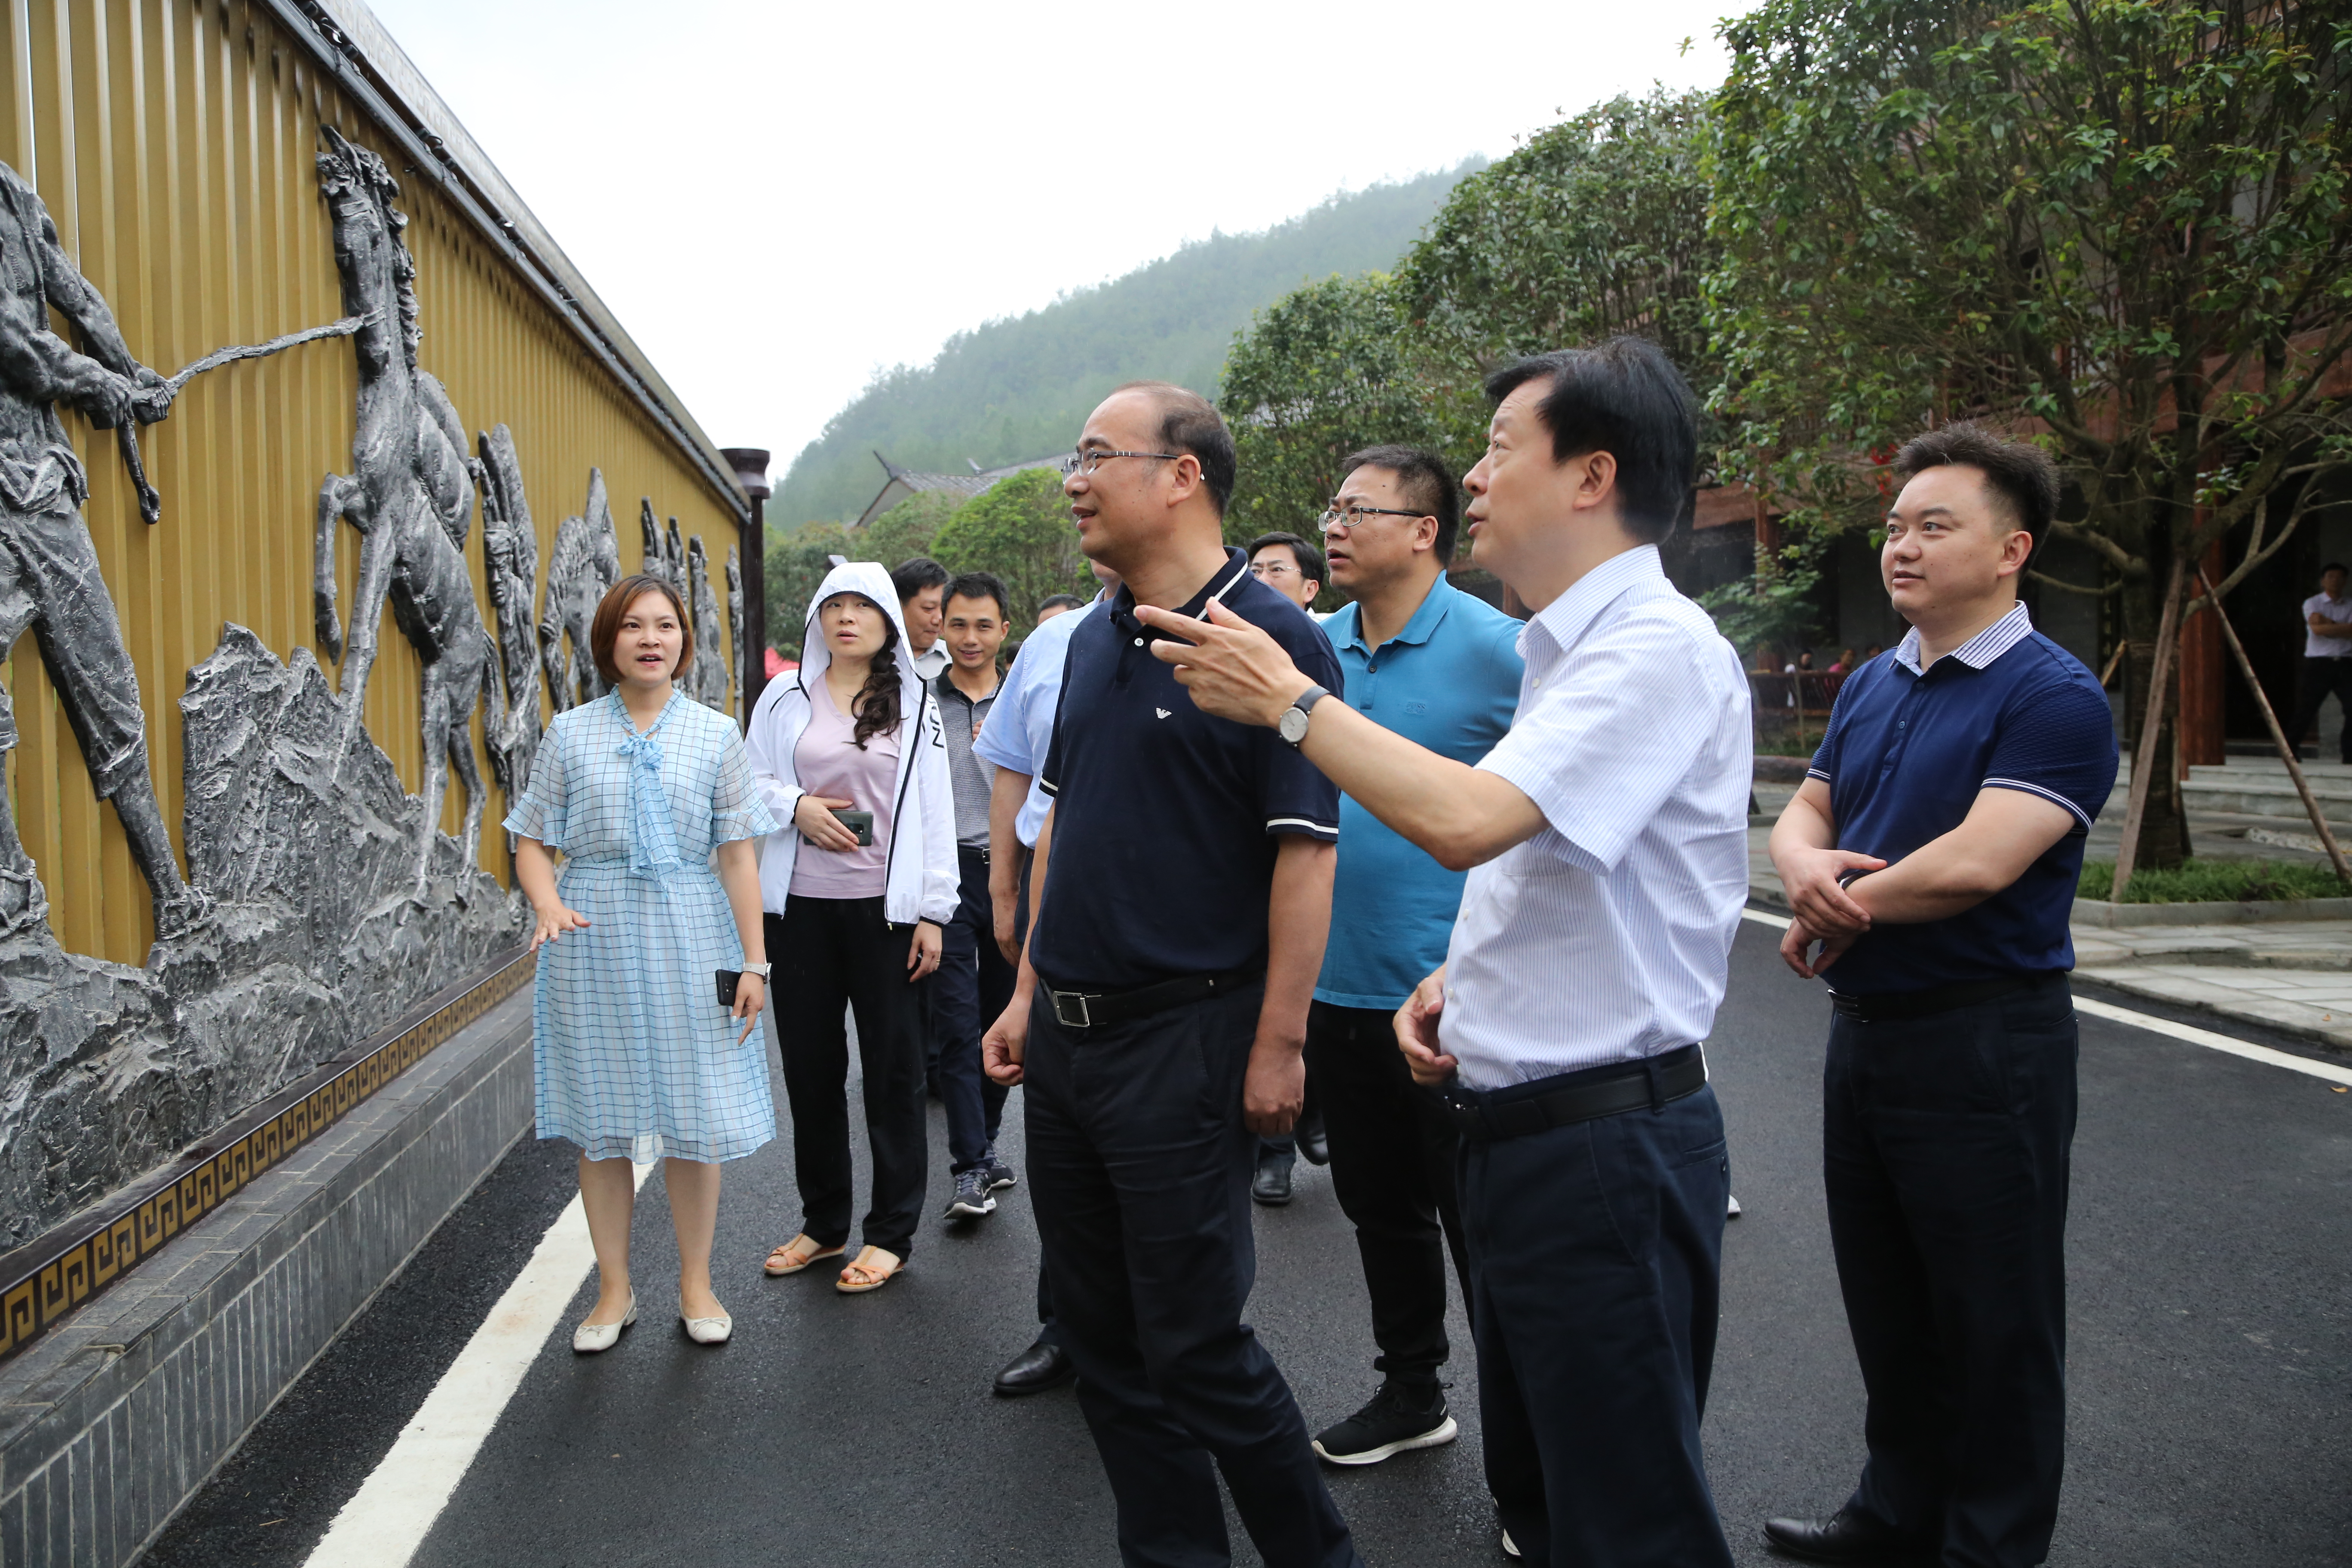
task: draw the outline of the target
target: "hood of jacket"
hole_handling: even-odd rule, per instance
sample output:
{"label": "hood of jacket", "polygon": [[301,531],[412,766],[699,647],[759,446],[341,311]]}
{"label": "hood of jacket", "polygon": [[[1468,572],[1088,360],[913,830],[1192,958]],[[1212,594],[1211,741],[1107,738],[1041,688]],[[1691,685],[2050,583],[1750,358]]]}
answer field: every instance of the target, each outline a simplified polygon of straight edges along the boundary
{"label": "hood of jacket", "polygon": [[848,591],[866,598],[882,609],[898,634],[891,652],[902,679],[902,687],[908,682],[921,684],[912,661],[908,633],[893,582],[887,571],[877,562],[851,562],[833,567],[811,598],[806,614],[798,680],[803,691],[810,689],[809,682],[822,675],[831,663],[830,640],[819,633],[818,609],[828,597]]}

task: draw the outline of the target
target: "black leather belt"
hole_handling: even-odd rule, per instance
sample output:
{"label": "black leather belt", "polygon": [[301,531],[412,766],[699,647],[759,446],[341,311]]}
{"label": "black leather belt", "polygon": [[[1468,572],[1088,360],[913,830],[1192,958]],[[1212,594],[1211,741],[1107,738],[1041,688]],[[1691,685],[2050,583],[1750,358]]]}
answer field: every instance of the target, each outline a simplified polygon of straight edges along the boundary
{"label": "black leather belt", "polygon": [[1451,1085],[1438,1093],[1439,1106],[1462,1137],[1476,1142],[1532,1135],[1555,1128],[1642,1109],[1658,1109],[1698,1091],[1707,1081],[1703,1052],[1693,1044],[1636,1063],[1608,1064],[1496,1091],[1473,1091]]}
{"label": "black leather belt", "polygon": [[1066,1028],[1081,1029],[1104,1026],[1156,1014],[1171,1008],[1235,992],[1263,978],[1263,967],[1224,973],[1185,976],[1139,987],[1112,991],[1057,988],[1043,977],[1056,1021]]}
{"label": "black leather belt", "polygon": [[1895,993],[1859,995],[1831,992],[1832,1004],[1838,1016],[1866,1023],[1898,1021],[1918,1018],[1988,1002],[2064,979],[2063,970]]}

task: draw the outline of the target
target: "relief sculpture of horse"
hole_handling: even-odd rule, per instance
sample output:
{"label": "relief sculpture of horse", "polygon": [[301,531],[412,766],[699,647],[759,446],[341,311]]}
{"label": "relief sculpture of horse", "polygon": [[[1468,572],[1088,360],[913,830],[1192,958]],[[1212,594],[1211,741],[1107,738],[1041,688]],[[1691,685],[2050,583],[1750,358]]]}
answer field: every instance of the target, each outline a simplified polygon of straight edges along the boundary
{"label": "relief sculpture of horse", "polygon": [[[422,898],[452,766],[467,793],[462,842],[465,866],[477,859],[485,793],[472,742],[471,715],[487,691],[497,712],[495,733],[505,715],[493,642],[482,620],[464,549],[471,526],[476,478],[462,425],[439,382],[418,367],[419,326],[414,258],[401,237],[408,217],[392,205],[400,188],[380,157],[323,127],[327,149],[316,158],[321,191],[331,210],[334,252],[347,314],[369,316],[369,323],[352,337],[360,374],[352,474],[326,476],[318,500],[314,594],[318,642],[331,658],[340,658],[341,757],[358,731],[384,602],[422,663],[423,820],[417,847],[415,896]],[[362,536],[347,651],[337,617],[335,555],[338,520],[348,521]]]}
{"label": "relief sculpture of horse", "polygon": [[547,567],[545,607],[537,630],[541,658],[555,710],[560,712],[602,696],[606,689],[590,653],[593,616],[605,593],[621,579],[619,546],[602,470],[591,468],[585,516],[566,517],[558,528]]}

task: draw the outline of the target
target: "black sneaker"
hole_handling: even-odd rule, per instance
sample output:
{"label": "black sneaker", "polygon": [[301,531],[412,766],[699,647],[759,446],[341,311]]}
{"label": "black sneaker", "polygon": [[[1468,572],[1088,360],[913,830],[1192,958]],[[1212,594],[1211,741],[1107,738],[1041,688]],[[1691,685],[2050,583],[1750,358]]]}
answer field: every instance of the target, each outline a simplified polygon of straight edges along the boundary
{"label": "black sneaker", "polygon": [[1457,1424],[1449,1414],[1442,1390],[1405,1393],[1394,1381],[1387,1381],[1364,1408],[1314,1437],[1313,1449],[1325,1460],[1339,1465],[1360,1466],[1376,1464],[1402,1451],[1436,1447],[1454,1441],[1457,1434]]}
{"label": "black sneaker", "polygon": [[991,1153],[983,1162],[981,1169],[986,1183],[986,1190],[992,1192],[1017,1185],[1017,1177],[1010,1165]]}
{"label": "black sneaker", "polygon": [[997,1205],[985,1184],[985,1167],[975,1167],[956,1175],[954,1195],[946,1212],[947,1218],[979,1218],[992,1213]]}

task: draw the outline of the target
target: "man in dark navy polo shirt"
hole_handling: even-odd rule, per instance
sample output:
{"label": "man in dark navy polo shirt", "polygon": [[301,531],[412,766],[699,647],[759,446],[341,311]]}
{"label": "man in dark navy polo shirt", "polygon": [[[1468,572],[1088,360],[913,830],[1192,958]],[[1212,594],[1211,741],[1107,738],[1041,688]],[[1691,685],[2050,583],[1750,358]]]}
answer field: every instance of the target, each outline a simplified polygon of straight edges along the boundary
{"label": "man in dark navy polo shirt", "polygon": [[1242,1318],[1255,1270],[1248,1187],[1256,1135],[1288,1132],[1303,1101],[1305,1026],[1328,933],[1339,815],[1337,786],[1271,731],[1206,716],[1150,648],[1159,636],[1136,619],[1139,604],[1201,615],[1213,600],[1266,630],[1326,689],[1342,686],[1331,647],[1301,608],[1256,579],[1221,531],[1236,468],[1231,435],[1211,404],[1178,387],[1144,383],[1118,390],[1089,417],[1065,484],[1087,555],[1117,571],[1124,585],[1073,634],[1042,785],[1054,798],[1033,870],[1045,889],[1012,1005],[986,1038],[989,1072],[1000,1082],[1025,1082],[1033,1200],[1056,1315],[1079,1378],[1078,1394],[1118,1505],[1121,1561],[1172,1568],[1231,1560],[1213,1460],[1268,1568],[1349,1568],[1361,1563],[1318,1470],[1302,1415],[1280,1373]]}
{"label": "man in dark navy polo shirt", "polygon": [[1808,779],[1774,829],[1770,849],[1796,913],[1780,951],[1800,975],[1825,974],[1835,1002],[1825,1068],[1824,1172],[1834,1254],[1865,1390],[1867,1460],[1857,1490],[1831,1520],[1769,1520],[1768,1539],[1791,1554],[1828,1563],[1927,1562],[1979,1568],[2029,1568],[2044,1561],[2054,1526],[2064,1448],[2064,1228],[2076,1097],[2077,1028],[2066,977],[2074,963],[2068,921],[2087,830],[2113,786],[2117,755],[2108,705],[2095,676],[2032,626],[2015,590],[2059,499],[2056,472],[2041,450],[1967,425],[1919,436],[1896,458],[1906,485],[1889,514],[1881,566],[1895,606],[1913,626],[1900,646],[1847,678]]}

